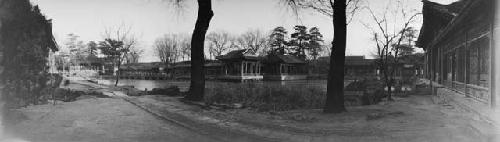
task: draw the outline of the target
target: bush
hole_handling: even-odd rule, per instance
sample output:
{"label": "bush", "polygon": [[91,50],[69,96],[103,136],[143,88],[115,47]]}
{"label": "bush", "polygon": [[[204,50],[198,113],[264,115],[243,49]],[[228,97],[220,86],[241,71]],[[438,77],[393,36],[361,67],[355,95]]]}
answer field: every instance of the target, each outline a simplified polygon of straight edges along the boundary
{"label": "bush", "polygon": [[180,90],[178,86],[171,86],[168,88],[153,88],[152,91],[149,91],[148,94],[153,95],[158,95],[175,96],[180,96],[184,95],[180,92]]}
{"label": "bush", "polygon": [[207,88],[205,98],[206,104],[233,104],[237,103],[249,108],[256,109],[259,111],[283,111],[297,109],[316,109],[322,107],[326,98],[325,93],[321,88],[314,86],[291,86],[271,85],[241,84],[227,84],[214,87],[215,88]]}
{"label": "bush", "polygon": [[76,101],[78,97],[86,95],[89,96],[94,96],[98,98],[108,98],[110,97],[105,95],[101,92],[93,91],[80,91],[68,89],[62,88],[56,88],[53,93],[54,93],[54,95],[52,99],[67,102],[71,102]]}

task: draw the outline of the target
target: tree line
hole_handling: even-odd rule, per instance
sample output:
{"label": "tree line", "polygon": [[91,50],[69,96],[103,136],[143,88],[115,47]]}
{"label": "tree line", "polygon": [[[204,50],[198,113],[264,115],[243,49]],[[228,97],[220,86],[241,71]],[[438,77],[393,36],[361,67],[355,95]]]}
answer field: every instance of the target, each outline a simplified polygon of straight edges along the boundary
{"label": "tree line", "polygon": [[[60,50],[56,56],[55,55],[56,68],[61,71],[68,70],[68,66],[80,66],[78,65],[89,66],[93,63],[101,63],[110,62],[109,55],[110,57],[112,53],[109,52],[108,48],[105,48],[106,44],[102,44],[111,41],[105,40],[111,37],[107,36],[101,41],[91,41],[85,42],[79,39],[79,36],[73,33],[69,33],[63,45],[59,46]],[[126,64],[129,63],[138,63],[141,56],[145,51],[137,46],[134,46],[138,43],[132,43],[135,45],[126,50],[122,50],[124,56],[122,62]],[[138,40],[134,39],[133,41],[135,42]],[[99,56],[105,56],[103,58]]]}
{"label": "tree line", "polygon": [[[239,35],[233,35],[225,31],[220,30],[211,32],[207,34],[205,44],[207,48],[205,59],[213,60],[218,56],[220,56],[230,51],[235,50],[246,49],[250,52],[258,56],[264,56],[270,54],[293,55],[305,60],[307,59],[314,60],[318,58],[325,49],[326,47],[323,42],[323,36],[317,27],[313,27],[309,29],[305,26],[297,25],[292,33],[289,34],[287,30],[283,27],[277,27],[268,32],[263,32],[260,30],[251,29]],[[188,36],[179,34],[168,34],[154,40],[154,50],[159,60],[167,65],[180,61],[189,60],[191,52],[190,39]]]}

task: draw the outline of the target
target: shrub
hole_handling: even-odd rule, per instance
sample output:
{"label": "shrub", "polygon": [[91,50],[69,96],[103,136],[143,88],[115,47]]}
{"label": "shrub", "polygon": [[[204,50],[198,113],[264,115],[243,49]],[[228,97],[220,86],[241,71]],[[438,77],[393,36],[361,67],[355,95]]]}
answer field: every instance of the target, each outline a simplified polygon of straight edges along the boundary
{"label": "shrub", "polygon": [[152,91],[149,91],[148,94],[154,95],[158,95],[175,96],[182,96],[182,92],[181,94],[180,90],[178,86],[171,86],[168,88],[153,88]]}
{"label": "shrub", "polygon": [[321,88],[314,86],[292,86],[270,85],[242,84],[227,84],[214,87],[215,88],[207,88],[205,98],[206,103],[211,104],[232,104],[239,103],[246,107],[256,109],[260,111],[283,111],[297,109],[314,109],[322,107],[325,99],[325,92]]}

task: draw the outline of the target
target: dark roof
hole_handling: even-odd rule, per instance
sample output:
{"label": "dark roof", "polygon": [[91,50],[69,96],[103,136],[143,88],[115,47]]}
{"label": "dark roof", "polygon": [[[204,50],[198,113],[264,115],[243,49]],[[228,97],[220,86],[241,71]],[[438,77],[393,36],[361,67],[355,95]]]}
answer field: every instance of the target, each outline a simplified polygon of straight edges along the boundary
{"label": "dark roof", "polygon": [[307,63],[303,60],[295,56],[291,55],[268,55],[266,59],[266,62],[269,63],[280,63],[297,64],[303,64]]}
{"label": "dark roof", "polygon": [[374,65],[375,61],[374,59],[365,59],[363,60],[346,60],[345,64],[348,65],[359,66],[363,66]]}
{"label": "dark roof", "polygon": [[216,59],[221,60],[260,60],[261,58],[257,56],[249,54],[247,49],[243,49],[241,50],[235,50],[228,53],[224,55],[218,56],[217,55]]}
{"label": "dark roof", "polygon": [[[211,62],[209,63],[205,63],[205,67],[218,67],[223,66],[223,64],[219,62]],[[187,68],[191,67],[191,64],[180,64],[176,65],[170,67],[172,68]]]}
{"label": "dark roof", "polygon": [[365,60],[365,56],[346,56],[345,59],[348,60]]}
{"label": "dark roof", "polygon": [[423,10],[422,8],[423,21],[422,28],[421,28],[417,43],[417,46],[425,49],[427,45],[435,39],[438,35],[440,33],[457,17],[471,0],[462,0],[452,3],[448,5],[444,5],[433,2],[427,0],[423,0]]}
{"label": "dark roof", "polygon": [[87,60],[91,63],[101,63],[105,62],[105,59],[104,58],[100,58],[94,55],[89,55],[88,57],[87,55]]}

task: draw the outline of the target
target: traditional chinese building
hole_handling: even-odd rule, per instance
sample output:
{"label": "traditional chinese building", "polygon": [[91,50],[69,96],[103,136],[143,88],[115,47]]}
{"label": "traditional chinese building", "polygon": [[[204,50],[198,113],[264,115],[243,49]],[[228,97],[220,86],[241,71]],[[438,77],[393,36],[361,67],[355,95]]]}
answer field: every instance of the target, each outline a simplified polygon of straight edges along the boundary
{"label": "traditional chinese building", "polygon": [[264,61],[265,67],[264,74],[263,76],[264,80],[298,80],[307,79],[307,75],[306,62],[303,60],[291,55],[274,55],[273,54],[266,56],[266,57]]}
{"label": "traditional chinese building", "polygon": [[119,70],[120,72],[120,76],[121,78],[134,79],[150,79],[154,80],[159,79],[165,79],[169,78],[168,74],[163,71],[166,67],[163,63],[159,62],[152,62],[150,63],[135,63],[125,64],[121,66]]}
{"label": "traditional chinese building", "polygon": [[437,90],[438,95],[443,93],[468,96],[486,104],[494,105],[496,101],[496,96],[493,85],[497,82],[493,80],[495,73],[494,69],[495,49],[493,45],[494,29],[496,26],[493,21],[494,17],[494,0],[463,0],[447,5],[443,5],[425,0],[423,2],[423,23],[417,45],[425,50],[426,54],[425,58],[426,62],[426,78],[432,81],[434,85],[445,87]]}
{"label": "traditional chinese building", "polygon": [[[172,75],[173,80],[174,79],[190,79],[191,71],[191,62],[189,61],[182,61],[184,62],[179,62],[174,64],[168,68],[166,72],[167,72]],[[206,79],[215,79],[222,75],[223,71],[223,63],[219,61],[213,60],[209,60],[205,61],[205,75]]]}
{"label": "traditional chinese building", "polygon": [[366,59],[365,56],[346,56],[345,59],[345,65],[344,69],[345,77],[346,79],[355,80],[368,77],[369,76],[376,76],[377,74],[377,67],[375,63],[375,59]]}
{"label": "traditional chinese building", "polygon": [[[355,80],[362,79],[368,77],[376,77],[377,73],[377,67],[375,63],[375,59],[366,59],[365,56],[346,56],[345,59],[345,64],[344,69],[345,75],[345,79],[351,80]],[[328,75],[330,58],[329,56],[324,56],[326,57],[319,57],[314,67],[311,68],[316,69],[311,73],[316,74],[321,74],[326,77]],[[321,64],[316,64],[319,63]]]}
{"label": "traditional chinese building", "polygon": [[261,71],[263,66],[261,62],[261,57],[256,56],[249,52],[245,49],[239,50],[232,51],[224,55],[216,57],[219,60],[223,62],[223,70],[222,75],[218,79],[229,80],[239,81],[250,80],[262,80],[263,76]]}

